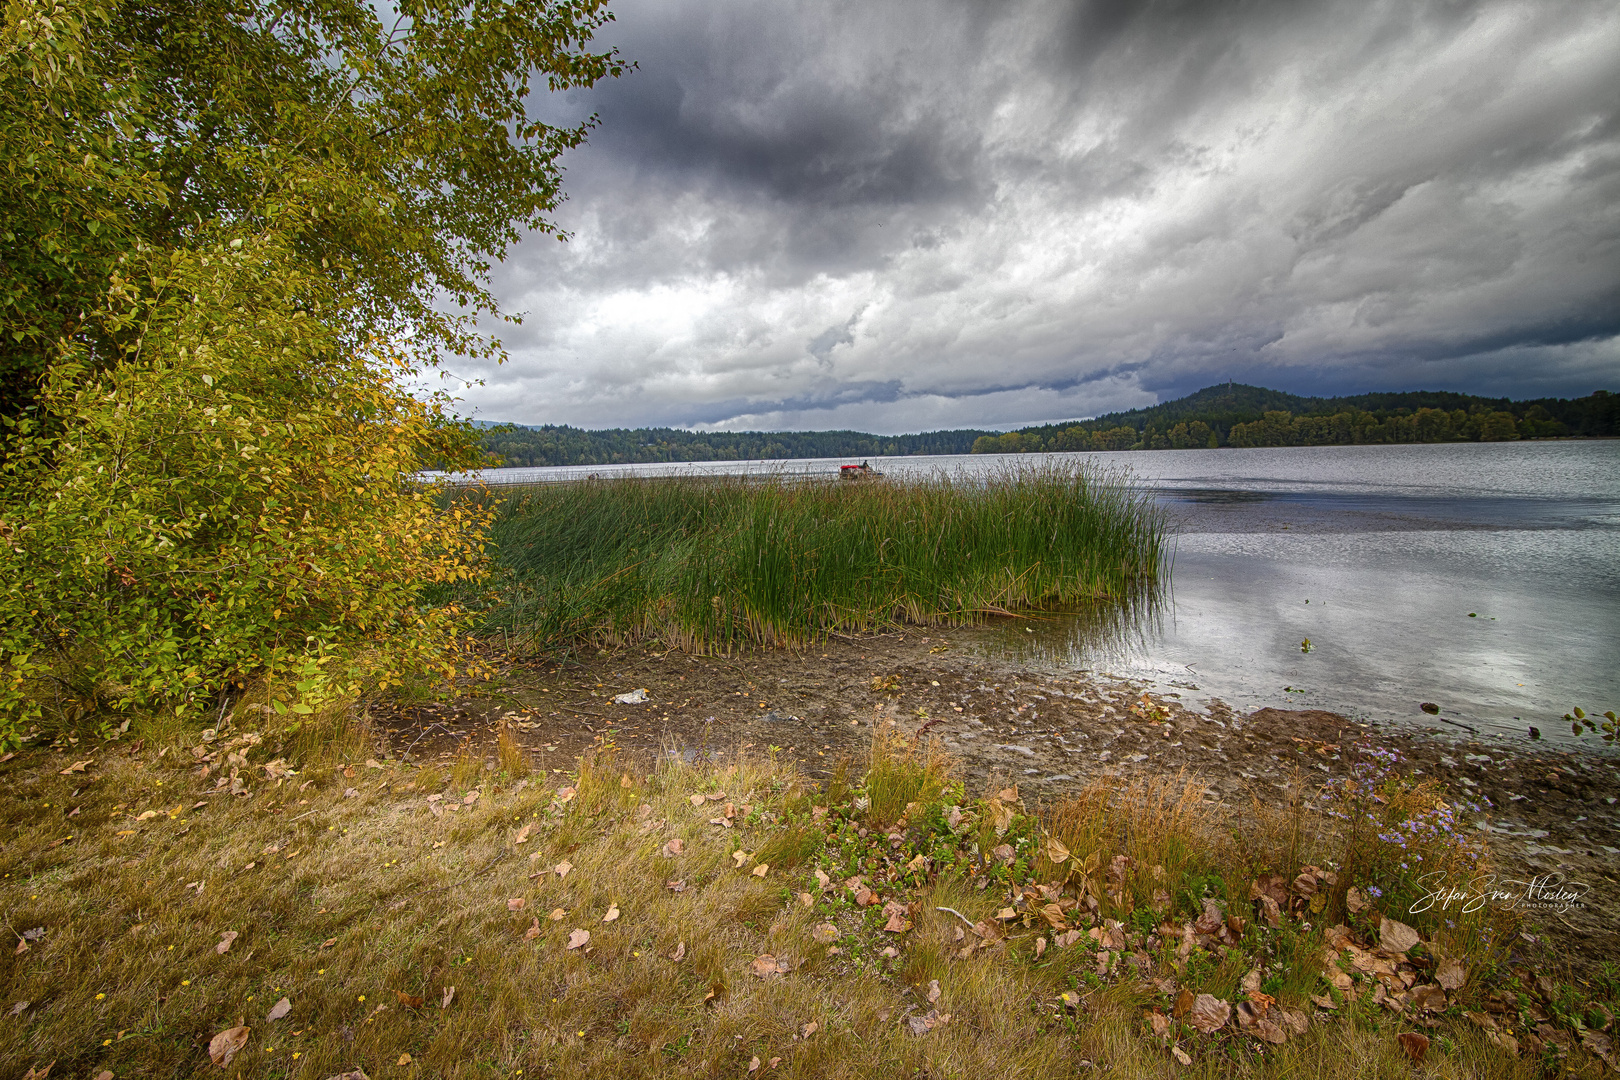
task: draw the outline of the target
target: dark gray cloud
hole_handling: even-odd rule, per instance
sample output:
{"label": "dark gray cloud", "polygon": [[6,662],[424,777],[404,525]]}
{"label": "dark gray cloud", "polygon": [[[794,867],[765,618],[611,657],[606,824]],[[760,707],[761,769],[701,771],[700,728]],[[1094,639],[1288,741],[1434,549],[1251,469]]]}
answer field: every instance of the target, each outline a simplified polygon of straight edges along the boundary
{"label": "dark gray cloud", "polygon": [[480,416],[512,421],[900,431],[949,426],[1012,426],[1145,404],[1228,378],[1310,393],[1429,387],[1509,394],[1578,394],[1620,382],[1620,49],[1620,11],[1611,2],[1169,3],[906,0],[780,4],[631,0],[606,38],[641,67],[615,83],[537,103],[559,121],[599,115],[590,143],[569,157],[562,221],[574,240],[523,243],[497,271],[496,291],[526,324],[503,335],[513,359],[468,395]]}

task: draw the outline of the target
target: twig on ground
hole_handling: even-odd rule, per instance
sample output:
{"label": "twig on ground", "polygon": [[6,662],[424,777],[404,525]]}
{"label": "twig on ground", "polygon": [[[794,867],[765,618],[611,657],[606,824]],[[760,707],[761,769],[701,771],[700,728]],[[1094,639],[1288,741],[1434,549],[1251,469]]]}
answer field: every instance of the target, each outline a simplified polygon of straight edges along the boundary
{"label": "twig on ground", "polygon": [[503,851],[493,859],[481,869],[461,879],[428,891],[423,895],[428,895],[434,892],[443,891],[457,885],[461,885],[480,877],[492,869],[498,863],[506,857],[511,852]]}
{"label": "twig on ground", "polygon": [[455,733],[444,727],[442,724],[435,722],[422,730],[414,740],[402,752],[401,756],[409,754],[416,744],[422,740],[433,728],[437,728],[446,734],[455,737]]}

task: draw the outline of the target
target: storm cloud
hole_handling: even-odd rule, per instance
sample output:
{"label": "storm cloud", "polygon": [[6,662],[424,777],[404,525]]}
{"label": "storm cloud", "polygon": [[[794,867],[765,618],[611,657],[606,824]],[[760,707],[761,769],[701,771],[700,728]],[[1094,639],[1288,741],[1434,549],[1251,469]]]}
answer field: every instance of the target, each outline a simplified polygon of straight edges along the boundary
{"label": "storm cloud", "polygon": [[525,323],[500,330],[512,359],[500,368],[452,368],[485,381],[466,394],[481,419],[594,427],[662,425],[760,429],[1010,427],[1150,404],[1228,378],[1309,394],[1429,388],[1518,396],[1585,393],[1620,382],[1620,12],[1614,3],[980,2],[949,0],[769,3],[621,0],[605,41],[640,67],[601,87],[535,102],[548,119],[600,118],[588,144],[566,157],[565,245],[540,236],[516,246],[495,272],[495,292]]}

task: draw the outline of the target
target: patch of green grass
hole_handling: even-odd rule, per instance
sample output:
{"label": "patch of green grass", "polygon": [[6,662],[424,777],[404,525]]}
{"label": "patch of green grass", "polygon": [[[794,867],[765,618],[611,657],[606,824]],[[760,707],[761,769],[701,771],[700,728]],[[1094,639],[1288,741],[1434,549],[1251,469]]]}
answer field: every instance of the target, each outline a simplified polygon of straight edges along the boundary
{"label": "patch of green grass", "polygon": [[850,484],[769,478],[692,478],[620,479],[553,485],[526,491],[502,503],[492,532],[501,569],[496,600],[486,611],[486,627],[512,644],[550,645],[588,640],[620,642],[651,637],[696,651],[724,651],[741,644],[799,644],[831,631],[853,632],[902,623],[961,623],[1008,611],[1138,595],[1155,585],[1165,553],[1166,521],[1147,495],[1126,485],[1123,475],[1077,464],[1008,469],[987,478],[940,474],[918,481]]}

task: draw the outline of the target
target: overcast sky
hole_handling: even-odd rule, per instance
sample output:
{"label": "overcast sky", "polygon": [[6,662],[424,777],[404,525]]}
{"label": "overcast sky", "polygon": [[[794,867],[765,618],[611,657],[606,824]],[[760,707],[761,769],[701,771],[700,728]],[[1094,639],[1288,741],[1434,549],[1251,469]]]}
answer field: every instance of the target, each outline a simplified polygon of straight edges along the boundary
{"label": "overcast sky", "polygon": [[1379,2],[1162,3],[911,0],[621,0],[605,37],[640,69],[599,88],[542,103],[547,117],[601,116],[589,143],[565,158],[569,244],[538,236],[514,248],[494,275],[495,293],[526,322],[502,332],[512,360],[501,368],[450,367],[487,383],[467,391],[467,409],[482,419],[591,427],[665,425],[769,430],[846,428],[891,433],[958,427],[1009,428],[1155,403],[1228,378],[1306,394],[1433,388],[1521,397],[1620,388],[1620,4],[1599,2]]}

